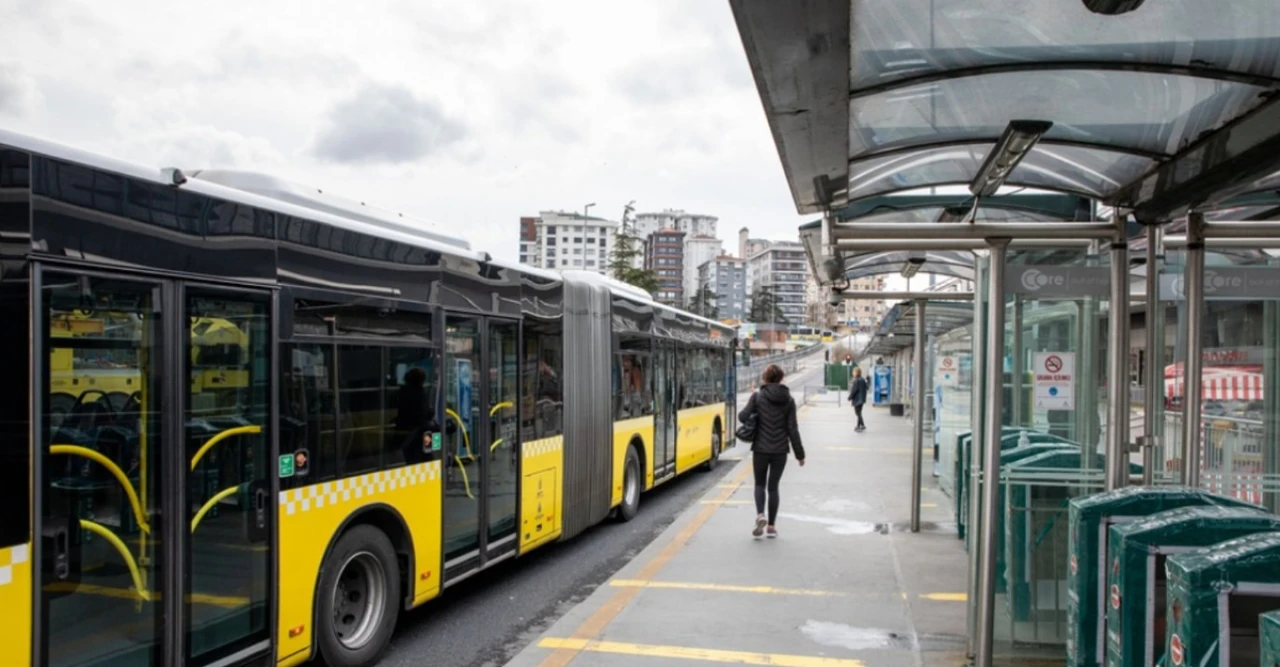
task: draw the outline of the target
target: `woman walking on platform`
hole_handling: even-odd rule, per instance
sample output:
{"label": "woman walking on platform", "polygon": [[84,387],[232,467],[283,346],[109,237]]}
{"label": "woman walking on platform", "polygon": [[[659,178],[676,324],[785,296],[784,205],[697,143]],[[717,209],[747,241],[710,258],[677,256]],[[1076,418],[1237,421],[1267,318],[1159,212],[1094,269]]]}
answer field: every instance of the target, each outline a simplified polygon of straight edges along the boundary
{"label": "woman walking on platform", "polygon": [[[739,416],[739,422],[746,423],[753,415],[756,422],[755,435],[752,446],[755,483],[756,524],[752,534],[758,538],[767,530],[768,538],[776,538],[777,533],[775,525],[779,507],[779,482],[789,454],[793,452],[800,465],[804,467],[805,457],[797,422],[797,408],[787,386],[781,383],[784,373],[777,365],[769,365],[763,375],[763,385],[751,397]],[[768,498],[768,513],[766,518],[766,491]]]}
{"label": "woman walking on platform", "polygon": [[868,390],[868,383],[862,376],[861,368],[855,368],[853,372],[853,381],[849,397],[849,401],[853,404],[857,418],[857,424],[855,430],[860,432],[866,430],[866,426],[863,420],[863,408],[866,401]]}

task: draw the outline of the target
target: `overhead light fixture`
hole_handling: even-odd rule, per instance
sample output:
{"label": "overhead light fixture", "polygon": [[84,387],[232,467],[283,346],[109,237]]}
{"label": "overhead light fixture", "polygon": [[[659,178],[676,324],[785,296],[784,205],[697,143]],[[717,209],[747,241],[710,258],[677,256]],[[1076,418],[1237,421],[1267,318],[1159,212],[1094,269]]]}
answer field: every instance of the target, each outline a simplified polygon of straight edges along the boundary
{"label": "overhead light fixture", "polygon": [[1144,2],[1144,0],[1082,0],[1086,8],[1090,11],[1098,14],[1111,15],[1118,15],[1130,12],[1139,8]]}
{"label": "overhead light fixture", "polygon": [[974,196],[983,197],[993,195],[1004,183],[1009,174],[1048,130],[1053,126],[1050,121],[1024,120],[1014,120],[1009,123],[1002,135],[986,158],[970,186],[970,191]]}
{"label": "overhead light fixture", "polygon": [[937,217],[935,221],[940,223],[961,222],[965,221],[968,217],[972,209],[963,205],[959,206],[949,206],[944,208]]}
{"label": "overhead light fixture", "polygon": [[907,259],[901,270],[902,277],[909,279],[919,272],[921,266],[925,263],[926,259],[923,257],[912,257]]}

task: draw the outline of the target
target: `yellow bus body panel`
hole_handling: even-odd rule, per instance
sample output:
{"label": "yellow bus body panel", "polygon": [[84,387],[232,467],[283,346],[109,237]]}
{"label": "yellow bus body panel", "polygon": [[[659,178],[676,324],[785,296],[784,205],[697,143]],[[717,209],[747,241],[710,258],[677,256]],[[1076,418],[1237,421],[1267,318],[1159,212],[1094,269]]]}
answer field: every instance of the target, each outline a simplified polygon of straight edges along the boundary
{"label": "yellow bus body panel", "polygon": [[277,661],[286,666],[302,663],[310,657],[313,642],[315,597],[321,563],[339,528],[353,513],[371,504],[387,505],[396,510],[405,521],[414,550],[414,572],[408,574],[409,581],[414,582],[413,605],[421,604],[437,596],[440,590],[441,518],[442,479],[441,462],[435,461],[375,472],[283,491],[279,498],[279,611]]}
{"label": "yellow bus body panel", "polygon": [[677,414],[678,430],[676,472],[678,476],[710,459],[712,435],[715,421],[717,417],[723,418],[725,403],[714,404],[681,410]]}
{"label": "yellow bus body panel", "polygon": [[654,415],[616,421],[613,426],[613,442],[614,446],[611,508],[620,505],[622,501],[626,453],[633,438],[639,438],[641,444],[643,457],[641,473],[643,477],[640,489],[647,490],[653,487],[653,447]]}
{"label": "yellow bus body panel", "polygon": [[32,596],[31,543],[0,549],[0,609],[5,610],[5,620],[0,625],[0,665],[19,667],[29,666],[31,658],[31,618],[34,607]]}
{"label": "yellow bus body panel", "polygon": [[519,553],[524,554],[559,537],[562,531],[562,518],[560,509],[563,502],[563,436],[555,436],[522,443],[521,517],[520,528]]}

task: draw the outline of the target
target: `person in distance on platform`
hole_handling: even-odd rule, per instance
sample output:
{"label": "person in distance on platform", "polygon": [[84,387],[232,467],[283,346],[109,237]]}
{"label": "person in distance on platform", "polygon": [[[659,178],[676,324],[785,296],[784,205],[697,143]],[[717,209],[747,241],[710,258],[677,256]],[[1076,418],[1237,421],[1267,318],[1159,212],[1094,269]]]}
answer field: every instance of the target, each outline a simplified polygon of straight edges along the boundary
{"label": "person in distance on platform", "polygon": [[867,430],[863,417],[863,408],[866,401],[868,390],[868,384],[865,378],[862,377],[862,372],[860,368],[853,369],[853,380],[850,393],[848,399],[854,407],[857,418],[857,424],[855,430],[859,432]]}
{"label": "person in distance on platform", "polygon": [[[800,466],[805,466],[805,455],[798,428],[796,404],[786,385],[782,384],[784,373],[779,366],[770,364],[764,372],[762,386],[752,394],[747,404],[739,415],[739,422],[746,422],[754,412],[756,419],[756,431],[752,445],[755,485],[756,523],[752,534],[757,538],[767,531],[768,538],[777,538],[776,521],[780,502],[779,483],[789,454],[793,452]],[[768,513],[766,517],[766,492]]]}

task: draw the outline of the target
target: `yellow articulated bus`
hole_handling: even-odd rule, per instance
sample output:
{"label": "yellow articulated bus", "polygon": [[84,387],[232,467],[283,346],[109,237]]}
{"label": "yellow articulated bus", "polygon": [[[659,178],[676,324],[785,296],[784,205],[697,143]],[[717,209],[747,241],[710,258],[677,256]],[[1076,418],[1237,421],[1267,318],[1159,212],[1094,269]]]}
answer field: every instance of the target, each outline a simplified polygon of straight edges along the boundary
{"label": "yellow articulated bus", "polygon": [[185,172],[138,167],[0,130],[0,317],[0,346],[12,381],[0,409],[0,609],[0,665],[20,667],[297,665],[320,658],[333,667],[376,665],[402,611],[429,602],[470,576],[609,519],[628,520],[640,509],[642,493],[694,469],[712,469],[735,429],[733,328],[657,304],[646,293],[592,273],[554,273],[497,260],[429,223],[384,213],[261,175],[222,171]]}

